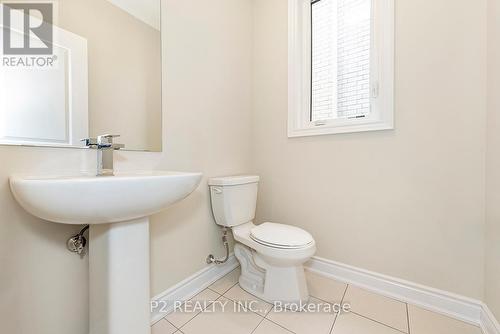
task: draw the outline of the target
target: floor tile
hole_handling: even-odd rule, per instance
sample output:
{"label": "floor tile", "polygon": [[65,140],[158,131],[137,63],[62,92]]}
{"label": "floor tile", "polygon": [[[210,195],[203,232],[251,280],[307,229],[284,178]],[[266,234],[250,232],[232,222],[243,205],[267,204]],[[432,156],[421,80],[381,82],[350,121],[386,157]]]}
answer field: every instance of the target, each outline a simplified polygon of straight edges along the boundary
{"label": "floor tile", "polygon": [[201,309],[200,309],[218,299],[220,295],[210,289],[206,289],[201,292],[192,298],[189,303],[187,303],[185,308],[183,307],[179,310],[174,310],[174,312],[167,315],[165,319],[172,323],[174,325],[179,328],[185,324],[190,320],[200,313]]}
{"label": "floor tile", "polygon": [[333,327],[332,334],[401,334],[401,332],[395,329],[376,322],[353,313],[343,313],[338,316]]}
{"label": "floor tile", "polygon": [[344,303],[351,305],[351,311],[358,314],[399,330],[408,333],[408,321],[406,304],[393,299],[382,296],[350,285],[347,290],[346,294],[344,298]]}
{"label": "floor tile", "polygon": [[268,312],[272,309],[273,305],[262,300],[256,297],[245,291],[237,284],[228,291],[223,296],[236,302],[240,302],[243,306],[247,307],[252,311],[257,313],[264,317]]}
{"label": "floor tile", "polygon": [[409,305],[409,317],[411,334],[481,334],[482,332],[480,328],[433,312],[411,305]]}
{"label": "floor tile", "polygon": [[218,293],[222,295],[226,292],[238,282],[240,275],[240,268],[236,268],[236,269],[232,271],[211,285],[209,288]]}
{"label": "floor tile", "polygon": [[306,277],[309,291],[310,295],[316,298],[332,303],[340,303],[343,297],[347,287],[347,284],[343,283],[337,281],[323,276],[310,271],[306,271]]}
{"label": "floor tile", "polygon": [[[322,311],[318,312],[306,312],[280,311],[273,309],[267,316],[268,319],[297,334],[327,334],[329,333],[336,316],[336,314],[332,312],[326,312]],[[326,307],[327,303],[321,301],[315,298],[311,298],[309,303],[314,305],[318,309],[324,310],[323,307]]]}
{"label": "floor tile", "polygon": [[203,312],[202,312],[180,329],[185,334],[250,334],[259,324],[263,318],[253,312],[241,310],[237,310],[234,302],[222,297]]}
{"label": "floor tile", "polygon": [[254,334],[293,334],[293,333],[274,323],[266,319],[264,319],[253,333]]}
{"label": "floor tile", "polygon": [[177,328],[175,327],[165,319],[163,319],[158,322],[152,326],[151,331],[152,334],[172,334],[176,332]]}

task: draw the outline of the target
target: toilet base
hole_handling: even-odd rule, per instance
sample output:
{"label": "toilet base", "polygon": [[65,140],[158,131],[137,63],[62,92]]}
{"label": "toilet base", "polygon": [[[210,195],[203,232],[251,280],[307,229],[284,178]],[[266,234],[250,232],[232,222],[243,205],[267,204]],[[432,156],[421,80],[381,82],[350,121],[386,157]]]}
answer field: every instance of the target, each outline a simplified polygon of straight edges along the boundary
{"label": "toilet base", "polygon": [[234,248],[235,255],[241,266],[241,275],[239,279],[239,283],[242,289],[255,296],[268,302],[274,303],[278,302],[283,304],[284,308],[287,305],[298,305],[307,303],[309,299],[309,295],[303,267],[301,263],[296,265],[278,266],[269,263],[277,261],[267,261],[266,257],[261,255],[250,248],[237,242]]}

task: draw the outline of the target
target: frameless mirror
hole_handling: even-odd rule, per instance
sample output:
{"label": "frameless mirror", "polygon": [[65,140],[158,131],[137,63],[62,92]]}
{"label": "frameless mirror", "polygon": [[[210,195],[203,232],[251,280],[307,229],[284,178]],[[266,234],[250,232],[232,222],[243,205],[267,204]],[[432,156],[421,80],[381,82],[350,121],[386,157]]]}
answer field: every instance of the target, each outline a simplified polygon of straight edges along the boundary
{"label": "frameless mirror", "polygon": [[0,23],[3,28],[0,37],[0,44],[2,49],[0,69],[0,144],[66,147],[83,147],[81,139],[109,133],[122,136],[116,141],[125,144],[125,150],[161,151],[162,140],[161,57],[160,0],[34,0],[20,1],[1,1]]}

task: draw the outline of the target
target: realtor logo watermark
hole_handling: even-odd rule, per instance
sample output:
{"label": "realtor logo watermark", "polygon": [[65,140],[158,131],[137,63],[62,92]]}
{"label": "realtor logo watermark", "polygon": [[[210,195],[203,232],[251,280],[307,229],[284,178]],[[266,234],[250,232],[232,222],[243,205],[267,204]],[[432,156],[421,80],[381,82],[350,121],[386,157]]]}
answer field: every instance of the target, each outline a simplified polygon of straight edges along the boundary
{"label": "realtor logo watermark", "polygon": [[3,54],[2,65],[5,67],[52,67],[56,58],[53,54],[53,46],[54,30],[53,26],[54,10],[52,3],[34,2],[11,2],[2,4],[1,24],[3,28],[2,37]]}
{"label": "realtor logo watermark", "polygon": [[249,312],[262,314],[267,312],[272,308],[274,313],[291,312],[314,313],[329,313],[342,314],[351,312],[351,307],[350,303],[330,303],[318,301],[306,303],[302,302],[296,303],[286,303],[277,301],[270,305],[266,303],[262,303],[256,300],[230,302],[229,300],[224,299],[213,301],[198,301],[194,300],[184,301],[151,301],[151,312],[160,313],[191,313],[196,314],[200,312],[210,313],[219,312],[227,312],[244,313]]}

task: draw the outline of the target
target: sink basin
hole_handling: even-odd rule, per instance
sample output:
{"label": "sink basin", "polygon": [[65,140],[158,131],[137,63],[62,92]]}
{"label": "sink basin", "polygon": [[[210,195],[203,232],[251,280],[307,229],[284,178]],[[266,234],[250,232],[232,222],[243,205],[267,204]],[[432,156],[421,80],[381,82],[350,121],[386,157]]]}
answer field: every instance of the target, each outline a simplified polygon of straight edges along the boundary
{"label": "sink basin", "polygon": [[201,179],[200,173],[152,172],[150,173],[128,173],[118,174],[113,177],[80,176],[42,177],[29,177],[14,176],[10,178],[11,188],[14,196],[24,209],[33,215],[48,221],[65,224],[97,224],[123,222],[151,215],[188,196],[198,185]]}
{"label": "sink basin", "polygon": [[129,173],[108,177],[82,176],[56,176],[52,177],[14,176],[10,178],[11,189],[15,198],[26,211],[42,219],[63,224],[90,224],[89,239],[89,322],[90,334],[150,334],[150,256],[149,216],[184,198],[197,188],[202,176],[200,173],[152,172],[148,173]]}

